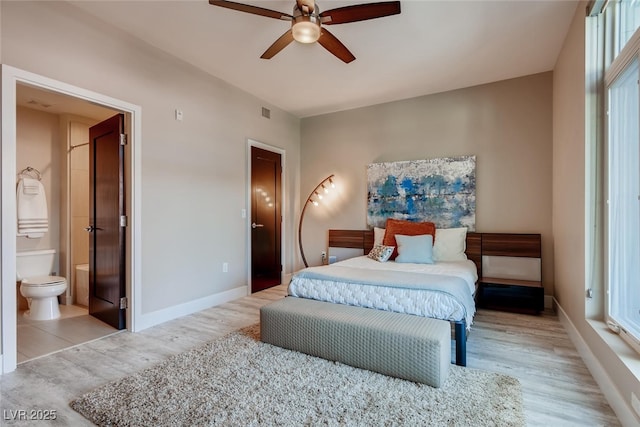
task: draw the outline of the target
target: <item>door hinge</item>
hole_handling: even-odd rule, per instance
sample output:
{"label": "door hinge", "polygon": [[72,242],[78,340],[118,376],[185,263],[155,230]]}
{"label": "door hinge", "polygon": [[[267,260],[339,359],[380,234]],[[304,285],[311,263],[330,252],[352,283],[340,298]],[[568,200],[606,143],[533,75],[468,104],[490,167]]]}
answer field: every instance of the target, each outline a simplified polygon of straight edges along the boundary
{"label": "door hinge", "polygon": [[127,145],[127,135],[125,134],[120,134],[120,145]]}
{"label": "door hinge", "polygon": [[120,218],[120,226],[123,227],[127,227],[128,223],[127,216],[125,215],[121,215]]}
{"label": "door hinge", "polygon": [[120,309],[127,309],[128,307],[128,301],[126,297],[122,297],[121,299],[120,297]]}

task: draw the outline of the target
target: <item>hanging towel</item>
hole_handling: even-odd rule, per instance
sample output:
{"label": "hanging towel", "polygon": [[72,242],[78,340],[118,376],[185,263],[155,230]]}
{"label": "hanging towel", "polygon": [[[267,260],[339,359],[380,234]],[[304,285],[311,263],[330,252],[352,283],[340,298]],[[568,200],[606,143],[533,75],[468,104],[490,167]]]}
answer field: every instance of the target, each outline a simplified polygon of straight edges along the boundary
{"label": "hanging towel", "polygon": [[36,195],[34,194],[39,194],[40,188],[40,183],[39,181],[34,179],[26,178],[27,179],[23,179],[23,190],[24,194],[30,195],[31,194]]}
{"label": "hanging towel", "polygon": [[39,180],[25,177],[21,177],[17,186],[17,204],[18,236],[25,236],[29,238],[39,238],[44,236],[44,233],[48,232],[48,220],[47,201],[43,185]]}

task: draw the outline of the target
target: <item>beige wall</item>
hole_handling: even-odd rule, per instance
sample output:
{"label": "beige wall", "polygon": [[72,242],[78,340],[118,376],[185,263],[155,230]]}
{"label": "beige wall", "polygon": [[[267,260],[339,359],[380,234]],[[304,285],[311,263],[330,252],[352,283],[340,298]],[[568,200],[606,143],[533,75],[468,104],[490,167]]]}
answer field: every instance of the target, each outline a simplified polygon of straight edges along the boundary
{"label": "beige wall", "polygon": [[49,219],[49,231],[41,238],[15,237],[17,251],[48,249],[54,249],[59,250],[60,238],[59,230],[60,212],[60,188],[59,184],[61,173],[61,153],[59,149],[59,124],[57,115],[20,107],[17,112],[16,169],[18,173],[26,167],[31,166],[40,172],[47,199],[47,204]]}
{"label": "beige wall", "polygon": [[[2,16],[2,63],[87,89],[140,106],[142,111],[141,171],[142,241],[141,289],[143,314],[173,307],[247,285],[247,224],[240,214],[247,206],[247,138],[280,148],[286,151],[285,187],[288,192],[286,196],[284,258],[285,273],[292,271],[295,236],[295,211],[297,203],[299,144],[300,140],[299,119],[123,33],[64,2],[1,2]],[[271,120],[261,117],[261,106],[271,108]],[[184,121],[174,121],[174,111],[178,108],[184,112]],[[222,273],[222,262],[228,262],[230,272]]]}
{"label": "beige wall", "polygon": [[302,119],[301,194],[304,198],[319,181],[333,172],[341,195],[321,209],[311,207],[304,224],[304,250],[310,265],[320,264],[320,252],[325,248],[328,228],[366,228],[366,165],[371,163],[466,155],[475,155],[477,164],[477,187],[476,230],[483,232],[504,232],[541,233],[543,240],[543,275],[546,294],[553,294],[553,240],[551,231],[552,99],[552,72],[535,75],[401,101]]}
{"label": "beige wall", "polygon": [[556,269],[555,273],[556,289],[556,299],[569,314],[571,318],[578,320],[584,319],[585,291],[585,239],[585,89],[584,66],[585,62],[584,35],[584,14],[577,14],[555,67],[554,81],[553,176],[553,227],[555,246]]}
{"label": "beige wall", "polygon": [[[69,207],[68,214],[68,232],[67,241],[70,247],[67,249],[69,269],[66,275],[69,286],[68,292],[74,304],[88,306],[88,280],[77,280],[76,265],[89,264],[89,252],[90,236],[86,229],[90,224],[90,169],[89,127],[99,121],[89,119],[64,115],[61,119],[61,126],[64,130],[65,140],[63,146],[64,152],[69,152],[66,164],[69,172],[68,177],[68,203]],[[67,177],[60,182],[67,185]]]}
{"label": "beige wall", "polygon": [[[605,393],[609,402],[626,425],[636,425],[640,420],[631,413],[631,392],[640,397],[640,365],[637,354],[617,337],[608,331],[601,319],[586,320],[586,305],[604,304],[602,291],[598,291],[594,300],[586,300],[585,270],[588,266],[585,260],[585,237],[586,233],[585,214],[585,190],[587,186],[585,178],[590,172],[585,167],[585,7],[579,7],[556,64],[554,73],[553,122],[553,229],[555,249],[555,297],[560,307],[562,317],[566,316],[566,326],[592,373]],[[601,311],[590,307],[589,313]]]}
{"label": "beige wall", "polygon": [[69,121],[69,140],[70,146],[78,146],[69,153],[69,169],[70,177],[69,190],[71,227],[70,228],[70,238],[71,276],[75,270],[76,264],[87,264],[89,260],[89,234],[84,229],[90,225],[89,218],[90,179],[89,172],[89,145],[85,145],[89,140],[89,125],[78,121]]}

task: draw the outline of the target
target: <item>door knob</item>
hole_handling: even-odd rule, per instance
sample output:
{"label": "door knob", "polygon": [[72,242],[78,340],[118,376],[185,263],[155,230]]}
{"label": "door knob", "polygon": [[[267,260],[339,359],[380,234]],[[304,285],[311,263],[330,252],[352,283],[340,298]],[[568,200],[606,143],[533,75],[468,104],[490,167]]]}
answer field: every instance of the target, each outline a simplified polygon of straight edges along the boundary
{"label": "door knob", "polygon": [[103,230],[100,228],[92,226],[87,226],[89,227],[85,227],[85,231],[90,232],[92,232],[98,230]]}
{"label": "door knob", "polygon": [[264,227],[264,225],[262,224],[256,224],[254,221],[251,225],[251,226],[254,230],[255,228]]}

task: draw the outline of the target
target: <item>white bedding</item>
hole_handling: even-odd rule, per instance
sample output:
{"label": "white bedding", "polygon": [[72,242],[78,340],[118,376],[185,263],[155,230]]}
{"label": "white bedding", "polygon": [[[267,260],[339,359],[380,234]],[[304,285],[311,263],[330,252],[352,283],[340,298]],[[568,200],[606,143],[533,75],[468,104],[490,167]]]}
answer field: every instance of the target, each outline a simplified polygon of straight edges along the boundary
{"label": "white bedding", "polygon": [[[476,307],[467,308],[457,299],[446,293],[396,287],[389,287],[350,283],[337,280],[327,280],[294,276],[288,288],[289,295],[329,302],[366,307],[451,321],[465,320],[467,328],[471,326]],[[470,260],[443,262],[427,264],[397,263],[393,261],[379,262],[362,255],[332,265],[359,269],[397,271],[432,274],[459,277],[467,284],[470,296],[475,293],[475,283],[477,279],[477,271],[474,263]]]}

